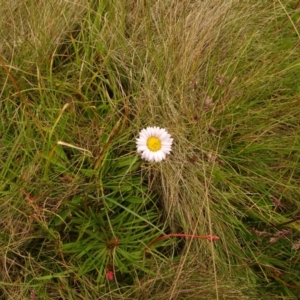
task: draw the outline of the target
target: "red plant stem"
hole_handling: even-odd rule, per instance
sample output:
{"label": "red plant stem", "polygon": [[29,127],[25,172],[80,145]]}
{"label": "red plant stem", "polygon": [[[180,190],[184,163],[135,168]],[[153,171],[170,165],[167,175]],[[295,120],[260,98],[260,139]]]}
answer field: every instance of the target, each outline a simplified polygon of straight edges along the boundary
{"label": "red plant stem", "polygon": [[219,238],[219,237],[215,235],[211,235],[201,236],[191,234],[177,233],[179,234],[174,233],[176,234],[169,234],[161,236],[152,241],[145,249],[146,250],[150,248],[151,246],[157,242],[169,237],[187,237],[201,239],[206,239],[210,241],[218,240]]}

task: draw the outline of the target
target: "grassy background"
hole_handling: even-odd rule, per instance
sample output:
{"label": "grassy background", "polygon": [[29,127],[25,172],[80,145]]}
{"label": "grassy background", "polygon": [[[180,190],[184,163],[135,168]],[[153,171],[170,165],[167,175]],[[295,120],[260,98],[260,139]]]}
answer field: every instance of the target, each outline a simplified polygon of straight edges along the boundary
{"label": "grassy background", "polygon": [[[300,286],[299,169],[299,114],[300,110],[299,5],[296,1],[171,1],[166,0],[128,1],[115,0],[97,1],[29,1],[1,1],[0,12],[3,17],[0,23],[0,79],[2,83],[0,102],[0,213],[0,299],[297,299]],[[141,129],[151,125],[164,127],[173,135],[174,143],[172,154],[161,165],[144,162],[137,156],[134,141]],[[221,238],[215,242],[186,238],[167,238],[146,248],[156,238],[168,233],[181,233],[201,235],[215,234]],[[114,279],[108,281],[107,272],[112,272]]]}

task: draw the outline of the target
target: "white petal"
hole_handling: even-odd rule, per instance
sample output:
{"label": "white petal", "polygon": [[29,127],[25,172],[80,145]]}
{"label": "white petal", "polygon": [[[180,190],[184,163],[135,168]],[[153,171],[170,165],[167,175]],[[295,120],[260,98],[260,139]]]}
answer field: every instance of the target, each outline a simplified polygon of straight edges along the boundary
{"label": "white petal", "polygon": [[166,153],[164,152],[162,152],[162,156],[164,160],[166,157]]}
{"label": "white petal", "polygon": [[139,146],[137,149],[137,151],[138,153],[143,152],[149,149],[148,148],[147,146]]}
{"label": "white petal", "polygon": [[140,141],[137,141],[136,143],[137,147],[142,146],[147,146],[147,142],[144,140]]}
{"label": "white petal", "polygon": [[173,143],[169,142],[164,141],[166,142],[161,142],[161,146],[164,147],[170,147],[173,145],[171,144]]}
{"label": "white petal", "polygon": [[149,160],[150,150],[147,149],[147,150],[142,153],[142,158],[146,160]]}
{"label": "white petal", "polygon": [[155,136],[155,127],[150,127],[149,130],[149,138],[151,136]]}
{"label": "white petal", "polygon": [[137,138],[136,141],[139,142],[146,142],[147,139],[143,138]]}
{"label": "white petal", "polygon": [[156,154],[156,159],[157,157],[156,161],[159,162],[165,159],[166,156],[164,152],[162,151],[158,151]]}
{"label": "white petal", "polygon": [[172,143],[171,145],[171,143],[165,143],[167,142],[161,144],[162,148],[171,148]]}
{"label": "white petal", "polygon": [[149,151],[149,161],[154,161],[154,153],[151,151]]}
{"label": "white petal", "polygon": [[142,139],[147,139],[148,138],[147,133],[140,133],[140,134],[139,138]]}
{"label": "white petal", "polygon": [[157,162],[159,162],[163,159],[161,159],[159,154],[157,152],[154,157],[154,161]]}
{"label": "white petal", "polygon": [[146,140],[149,136],[149,130],[147,129],[143,129],[140,133],[140,138],[146,138]]}
{"label": "white petal", "polygon": [[162,140],[166,140],[170,138],[170,135],[168,133],[164,132],[160,132],[160,134],[159,138]]}

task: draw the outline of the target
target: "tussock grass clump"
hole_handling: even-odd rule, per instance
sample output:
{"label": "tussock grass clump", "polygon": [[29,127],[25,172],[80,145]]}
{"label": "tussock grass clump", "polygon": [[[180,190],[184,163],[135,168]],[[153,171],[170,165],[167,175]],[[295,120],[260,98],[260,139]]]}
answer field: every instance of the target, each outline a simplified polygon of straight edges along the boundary
{"label": "tussock grass clump", "polygon": [[76,24],[80,18],[82,18],[87,9],[87,0],[81,0],[74,2],[61,0],[55,1],[13,1],[1,1],[0,13],[3,17],[0,22],[0,31],[1,37],[0,52],[8,61],[12,60],[14,68],[21,67],[25,68],[37,66],[36,64],[40,65],[49,61],[53,52],[58,46],[62,44],[68,33],[74,31]]}
{"label": "tussock grass clump", "polygon": [[[0,9],[10,16],[9,21],[0,23],[0,32],[9,38],[0,44],[1,77],[4,83],[1,92],[0,166],[1,230],[0,292],[4,299],[131,299],[296,299],[299,279],[299,190],[298,186],[299,132],[299,35],[297,28],[299,13],[293,1],[256,2],[222,1],[115,1],[85,2],[37,2],[7,3]],[[136,155],[134,139],[140,130],[148,126],[166,127],[174,139],[173,153],[161,165],[144,162]],[[200,236],[216,235],[221,239],[213,242],[201,239],[168,237],[157,242],[162,235],[181,233]],[[35,12],[38,4],[41,13]]]}

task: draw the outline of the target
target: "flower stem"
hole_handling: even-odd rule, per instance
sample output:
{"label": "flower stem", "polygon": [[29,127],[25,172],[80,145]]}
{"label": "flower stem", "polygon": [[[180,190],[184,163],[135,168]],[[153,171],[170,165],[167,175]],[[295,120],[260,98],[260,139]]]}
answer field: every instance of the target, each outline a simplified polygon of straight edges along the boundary
{"label": "flower stem", "polygon": [[157,243],[157,242],[170,237],[187,237],[199,239],[206,239],[210,241],[214,241],[219,239],[219,237],[215,235],[211,235],[201,236],[191,234],[177,233],[178,234],[174,233],[176,234],[169,234],[161,236],[155,239],[151,242],[145,247],[145,250],[148,250],[153,244]]}

